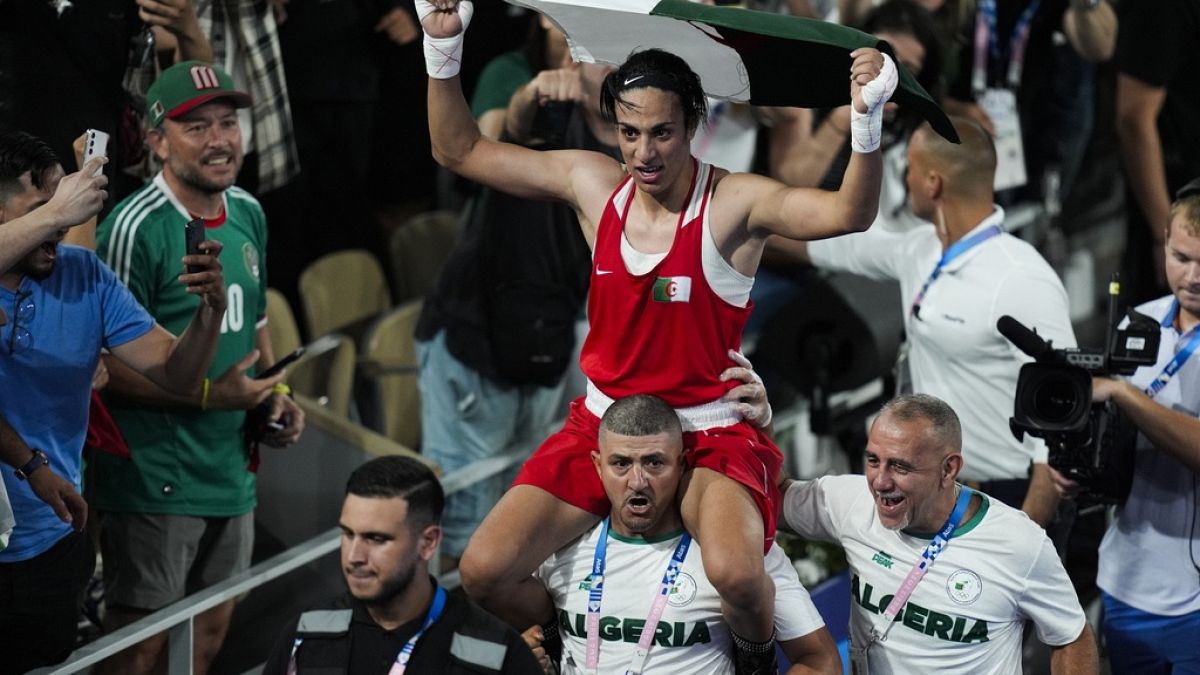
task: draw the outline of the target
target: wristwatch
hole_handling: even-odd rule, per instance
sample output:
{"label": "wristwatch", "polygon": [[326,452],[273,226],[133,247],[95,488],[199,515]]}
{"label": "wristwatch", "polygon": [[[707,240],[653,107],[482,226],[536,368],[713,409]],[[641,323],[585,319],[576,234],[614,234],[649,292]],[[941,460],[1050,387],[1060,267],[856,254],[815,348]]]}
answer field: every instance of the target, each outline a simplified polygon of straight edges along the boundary
{"label": "wristwatch", "polygon": [[15,470],[14,473],[19,480],[27,480],[31,474],[41,467],[49,463],[49,458],[41,449],[33,449],[33,458],[23,466]]}

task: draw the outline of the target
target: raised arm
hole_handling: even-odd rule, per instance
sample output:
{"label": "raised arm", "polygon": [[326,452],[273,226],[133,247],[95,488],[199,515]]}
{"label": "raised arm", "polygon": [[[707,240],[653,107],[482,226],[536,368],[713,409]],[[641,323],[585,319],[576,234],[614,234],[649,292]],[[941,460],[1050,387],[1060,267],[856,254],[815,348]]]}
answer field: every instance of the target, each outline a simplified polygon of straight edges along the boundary
{"label": "raised arm", "polygon": [[468,179],[522,198],[561,200],[571,205],[584,216],[580,222],[598,220],[600,212],[589,213],[590,195],[582,193],[594,185],[606,186],[609,191],[620,180],[621,168],[615,161],[599,153],[576,151],[539,152],[511,144],[497,142],[482,136],[463,94],[458,72],[461,61],[463,34],[473,11],[470,0],[438,0],[434,3],[416,0],[417,11],[425,34],[425,56],[429,76],[428,99],[429,127],[434,158],[439,164]]}
{"label": "raised arm", "polygon": [[819,239],[867,229],[876,217],[881,186],[882,162],[879,150],[883,107],[895,89],[898,79],[896,68],[890,57],[876,50],[864,48],[852,51],[851,82],[851,135],[853,151],[840,191],[832,192],[801,188],[789,188],[774,180],[743,174],[731,176],[727,188],[740,197],[733,201],[750,205],[747,225],[750,231],[761,237],[772,234],[799,240]]}
{"label": "raised arm", "polygon": [[62,178],[50,200],[21,217],[5,221],[0,230],[0,273],[6,272],[38,245],[54,237],[59,231],[74,227],[90,220],[99,212],[107,195],[105,189],[108,180],[103,174],[93,175],[107,159],[95,157],[80,171]]}

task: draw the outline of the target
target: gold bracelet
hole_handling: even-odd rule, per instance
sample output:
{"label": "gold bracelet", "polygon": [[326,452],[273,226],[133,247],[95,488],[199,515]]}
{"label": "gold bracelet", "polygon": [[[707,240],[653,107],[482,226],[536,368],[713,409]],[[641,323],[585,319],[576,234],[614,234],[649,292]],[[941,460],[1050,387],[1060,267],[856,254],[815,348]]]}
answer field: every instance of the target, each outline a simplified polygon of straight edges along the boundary
{"label": "gold bracelet", "polygon": [[292,390],[288,384],[282,383],[277,383],[272,389],[273,394],[277,394],[281,395],[290,396],[292,395]]}
{"label": "gold bracelet", "polygon": [[209,378],[205,377],[203,381],[202,388],[202,392],[200,400],[200,407],[202,411],[206,411],[208,408],[208,401],[211,383]]}

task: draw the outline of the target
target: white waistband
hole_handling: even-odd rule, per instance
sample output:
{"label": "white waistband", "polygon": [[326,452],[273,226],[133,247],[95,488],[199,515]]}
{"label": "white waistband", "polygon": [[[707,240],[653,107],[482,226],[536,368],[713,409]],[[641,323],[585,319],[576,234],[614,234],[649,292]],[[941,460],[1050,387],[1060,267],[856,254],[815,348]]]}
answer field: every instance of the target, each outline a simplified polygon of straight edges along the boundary
{"label": "white waistband", "polygon": [[[679,417],[683,431],[692,432],[734,425],[742,421],[735,402],[725,401],[719,399],[705,404],[674,409]],[[587,383],[585,402],[587,409],[601,419],[608,408],[615,400],[605,394],[589,379]]]}

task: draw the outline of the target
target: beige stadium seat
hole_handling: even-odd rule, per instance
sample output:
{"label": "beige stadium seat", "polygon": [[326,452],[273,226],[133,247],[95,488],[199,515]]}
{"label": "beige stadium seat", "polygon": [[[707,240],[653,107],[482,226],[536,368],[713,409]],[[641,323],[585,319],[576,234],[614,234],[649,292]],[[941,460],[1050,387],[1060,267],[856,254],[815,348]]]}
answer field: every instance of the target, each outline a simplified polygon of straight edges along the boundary
{"label": "beige stadium seat", "polygon": [[460,229],[458,213],[447,210],[420,213],[407,219],[390,234],[389,241],[389,255],[396,303],[424,297],[432,291],[442,267],[453,249]]}
{"label": "beige stadium seat", "polygon": [[420,402],[417,381],[417,368],[414,333],[423,303],[420,299],[404,303],[375,320],[367,330],[362,341],[362,356],[359,360],[359,370],[367,400],[363,405],[365,422],[378,432],[413,450],[419,449],[421,437],[420,418]]}
{"label": "beige stadium seat", "polygon": [[350,249],[327,254],[310,264],[300,275],[299,288],[308,337],[312,339],[333,332],[343,332],[356,339],[372,320],[392,306],[391,295],[381,266],[371,253],[362,249]]}
{"label": "beige stadium seat", "polygon": [[[346,336],[335,334],[330,337],[338,341],[338,346],[320,355],[306,355],[288,367],[287,381],[294,391],[317,401],[324,407],[343,417],[349,417],[356,360],[356,351],[353,341]],[[267,317],[273,352],[277,360],[301,346],[300,334],[291,308],[284,295],[275,289],[267,289]]]}

